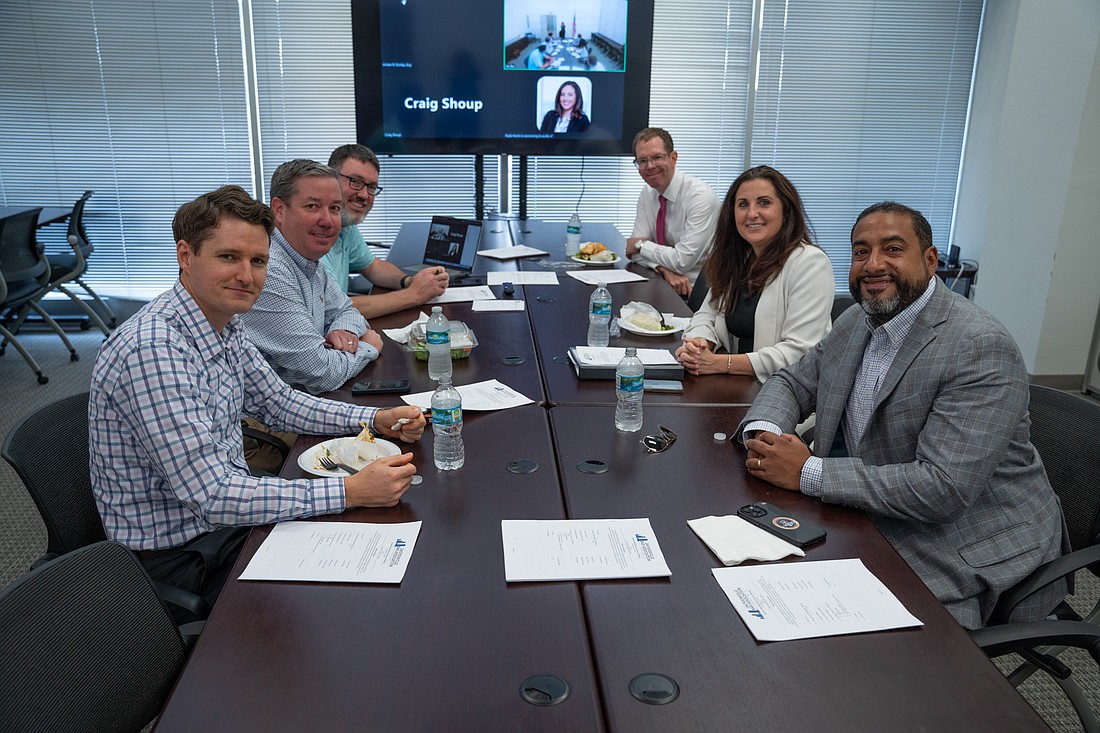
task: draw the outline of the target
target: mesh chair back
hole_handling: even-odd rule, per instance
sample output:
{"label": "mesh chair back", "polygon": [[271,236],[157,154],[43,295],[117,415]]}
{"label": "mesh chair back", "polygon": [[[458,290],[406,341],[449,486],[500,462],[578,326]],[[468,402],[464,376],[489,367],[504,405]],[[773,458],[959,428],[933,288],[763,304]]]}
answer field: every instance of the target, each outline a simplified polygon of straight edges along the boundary
{"label": "mesh chair back", "polygon": [[1083,549],[1100,541],[1100,439],[1097,434],[1100,424],[1100,404],[1083,397],[1046,387],[1030,385],[1031,440],[1038,450],[1052,487],[1061,500],[1073,550]]}
{"label": "mesh chair back", "polygon": [[77,201],[74,205],[69,221],[67,233],[67,237],[76,237],[78,245],[85,257],[94,250],[87,233],[83,220],[85,205],[94,192],[89,190],[84,193]]}
{"label": "mesh chair back", "polygon": [[48,536],[48,553],[59,555],[107,538],[92,493],[89,466],[88,406],[89,394],[85,392],[59,400],[44,407],[20,421],[7,435],[2,448],[2,456],[16,471],[31,495],[45,523]]}
{"label": "mesh chair back", "polygon": [[43,273],[48,273],[48,265],[35,239],[35,232],[41,208],[36,208],[0,219],[0,272],[9,285],[21,280],[43,279]]}
{"label": "mesh chair back", "polygon": [[123,545],[102,541],[35,568],[0,592],[0,727],[9,732],[38,731],[139,731],[158,713],[185,661],[185,644],[137,559]]}
{"label": "mesh chair back", "polygon": [[831,310],[831,319],[833,322],[850,307],[855,304],[855,300],[852,296],[845,294],[836,294],[834,298],[834,303]]}

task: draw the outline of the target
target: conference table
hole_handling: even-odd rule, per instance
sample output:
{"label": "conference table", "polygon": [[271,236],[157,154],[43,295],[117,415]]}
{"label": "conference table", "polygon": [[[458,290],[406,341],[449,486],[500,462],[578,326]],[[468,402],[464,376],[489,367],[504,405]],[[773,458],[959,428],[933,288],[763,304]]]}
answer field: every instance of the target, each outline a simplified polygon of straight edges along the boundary
{"label": "conference table", "polygon": [[[157,730],[680,731],[776,730],[1048,730],[1045,724],[976,646],[862,512],[778,489],[746,474],[744,449],[714,434],[732,434],[758,387],[749,377],[686,377],[684,395],[645,394],[642,433],[626,434],[613,429],[614,382],[579,379],[557,359],[565,346],[583,343],[590,289],[560,272],[560,286],[516,286],[526,312],[476,313],[467,302],[446,304],[447,315],[472,325],[480,343],[468,359],[454,361],[456,385],[494,377],[532,398],[534,404],[497,412],[465,413],[466,466],[452,473],[434,469],[430,428],[410,450],[422,479],[394,508],[352,510],[318,522],[424,522],[406,574],[400,585],[240,581],[236,579],[273,527],[255,527],[158,721]],[[829,535],[800,561],[858,557],[923,624],[918,628],[786,642],[757,643],[710,573],[721,564],[685,523],[691,518],[730,514],[752,501],[766,501],[826,528]],[[500,521],[506,519],[567,519],[648,517],[672,577],[610,581],[506,583]],[[494,247],[525,243],[551,252],[549,261],[562,261],[563,225],[502,221],[485,223]],[[355,379],[409,378],[412,392],[431,390],[424,363],[389,340],[380,358]],[[616,308],[627,300],[649,300],[666,312],[686,313],[684,303],[657,277],[642,283],[611,286]],[[645,703],[630,693],[631,680],[646,673],[665,675],[679,686],[679,696],[666,704]],[[648,455],[638,440],[660,424],[679,435],[670,450]],[[426,224],[396,242],[391,256],[398,264],[415,262]],[[296,458],[326,437],[301,435],[281,474],[287,478],[308,478]],[[624,242],[614,227],[585,224],[585,235],[623,253]],[[503,262],[478,257],[477,271],[539,268],[538,259]],[[624,333],[610,344],[674,347],[676,338],[647,339]],[[408,325],[420,308],[372,320],[375,329]],[[327,396],[364,405],[368,399],[350,394],[349,384]],[[403,404],[398,395],[378,395],[368,401],[379,406]],[[592,460],[607,465],[604,474],[582,471]]]}

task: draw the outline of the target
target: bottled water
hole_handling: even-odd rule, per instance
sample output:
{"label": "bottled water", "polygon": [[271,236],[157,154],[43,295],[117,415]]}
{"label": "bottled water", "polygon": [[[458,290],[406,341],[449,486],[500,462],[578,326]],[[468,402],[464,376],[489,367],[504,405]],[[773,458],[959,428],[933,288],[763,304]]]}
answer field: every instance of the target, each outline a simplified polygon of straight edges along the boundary
{"label": "bottled water", "polygon": [[579,247],[581,239],[582,227],[581,220],[577,212],[574,212],[570,218],[567,225],[566,248],[566,256],[575,256],[579,251]]}
{"label": "bottled water", "polygon": [[440,306],[433,306],[431,315],[428,320],[425,327],[428,355],[428,376],[434,380],[441,380],[444,376],[449,380],[452,375],[452,367],[450,351],[450,325]]}
{"label": "bottled water", "polygon": [[635,432],[641,429],[643,420],[642,403],[644,376],[644,367],[634,347],[627,347],[625,355],[616,368],[616,397],[615,425],[618,430],[626,432]]}
{"label": "bottled water", "polygon": [[434,431],[434,463],[438,470],[453,470],[461,468],[464,463],[464,448],[461,434],[463,417],[460,393],[452,386],[450,373],[440,379],[439,385],[431,398],[433,433]]}
{"label": "bottled water", "polygon": [[607,347],[609,342],[609,324],[611,317],[612,298],[605,282],[600,282],[590,298],[589,319],[589,328],[587,342],[588,347]]}

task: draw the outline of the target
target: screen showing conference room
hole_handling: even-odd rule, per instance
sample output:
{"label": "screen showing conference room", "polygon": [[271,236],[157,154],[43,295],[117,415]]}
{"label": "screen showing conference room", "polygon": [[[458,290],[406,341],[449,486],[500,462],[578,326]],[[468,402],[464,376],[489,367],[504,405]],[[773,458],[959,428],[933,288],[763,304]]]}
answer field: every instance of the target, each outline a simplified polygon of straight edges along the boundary
{"label": "screen showing conference room", "polygon": [[[406,0],[353,0],[352,7],[358,140],[381,153],[627,154],[633,134],[648,124],[652,0],[583,0],[539,5],[531,0]],[[567,80],[578,80],[576,89],[583,97],[586,121],[566,131],[544,131],[549,89],[556,93]],[[527,68],[533,52],[537,54],[536,68]]]}

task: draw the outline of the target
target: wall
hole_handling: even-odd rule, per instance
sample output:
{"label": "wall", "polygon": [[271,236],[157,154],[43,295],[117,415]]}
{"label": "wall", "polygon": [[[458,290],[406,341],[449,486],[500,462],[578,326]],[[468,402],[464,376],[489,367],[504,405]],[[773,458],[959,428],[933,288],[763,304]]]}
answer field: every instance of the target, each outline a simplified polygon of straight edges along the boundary
{"label": "wall", "polygon": [[1006,325],[1017,341],[1032,375],[1081,376],[1085,369],[1100,296],[1100,62],[1100,4],[1093,0],[1003,0],[987,3],[977,68],[970,126],[964,157],[953,242],[962,248],[963,258],[979,260],[981,266],[975,301]]}

